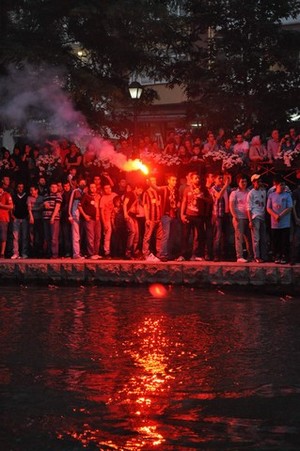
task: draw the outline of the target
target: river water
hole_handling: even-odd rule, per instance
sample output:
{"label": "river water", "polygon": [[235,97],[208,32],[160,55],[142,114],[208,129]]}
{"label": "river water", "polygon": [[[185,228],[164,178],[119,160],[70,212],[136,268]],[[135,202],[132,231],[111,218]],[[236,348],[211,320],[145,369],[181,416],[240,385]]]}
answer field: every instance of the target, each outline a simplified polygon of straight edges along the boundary
{"label": "river water", "polygon": [[168,288],[165,297],[159,289],[150,293],[147,287],[91,287],[59,288],[50,286],[46,288],[36,287],[2,287],[0,297],[0,442],[2,451],[133,450],[163,450],[226,449],[287,450],[300,449],[300,298],[229,292],[174,287]]}

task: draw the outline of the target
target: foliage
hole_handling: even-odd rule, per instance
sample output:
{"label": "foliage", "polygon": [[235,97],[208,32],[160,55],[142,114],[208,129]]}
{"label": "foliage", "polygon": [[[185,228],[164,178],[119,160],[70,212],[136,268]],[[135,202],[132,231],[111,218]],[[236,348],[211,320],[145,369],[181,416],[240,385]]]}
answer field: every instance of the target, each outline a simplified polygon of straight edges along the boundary
{"label": "foliage", "polygon": [[[300,41],[299,32],[285,30],[281,25],[282,18],[295,17],[300,11],[300,0],[150,0],[116,0],[112,1],[78,0],[2,0],[0,4],[0,73],[4,74],[11,62],[21,68],[24,61],[34,64],[47,64],[51,67],[64,67],[65,79],[64,89],[70,93],[77,109],[83,113],[93,130],[102,131],[108,127],[114,132],[128,126],[128,109],[132,110],[128,93],[129,78],[140,74],[148,76],[155,80],[166,80],[170,86],[177,84],[184,86],[191,102],[191,110],[212,129],[221,124],[231,129],[255,124],[259,127],[269,125],[279,126],[286,122],[288,113],[296,109],[299,96],[299,66],[297,62]],[[153,90],[145,90],[142,101],[150,104],[156,94]]]}
{"label": "foliage", "polygon": [[192,50],[189,54],[189,65],[184,78],[189,96],[198,106],[198,112],[203,120],[208,121],[208,128],[221,124],[230,128],[245,128],[253,124],[258,127],[279,126],[286,121],[288,112],[296,107],[299,96],[299,57],[300,33],[282,28],[282,19],[296,16],[300,11],[300,2],[296,0],[260,0],[212,0],[208,2],[210,10],[206,14],[209,35],[208,44],[205,49],[201,43],[203,30],[196,28],[205,13],[197,0],[190,0],[188,4],[191,29]]}

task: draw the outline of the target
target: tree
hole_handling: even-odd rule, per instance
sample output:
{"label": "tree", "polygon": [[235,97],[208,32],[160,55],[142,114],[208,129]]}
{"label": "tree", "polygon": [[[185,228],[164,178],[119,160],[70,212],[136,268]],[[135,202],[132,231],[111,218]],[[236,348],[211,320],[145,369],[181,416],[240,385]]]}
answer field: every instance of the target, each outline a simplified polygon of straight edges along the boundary
{"label": "tree", "polygon": [[[187,74],[184,79],[190,99],[194,101],[194,108],[206,121],[209,127],[219,125],[236,128],[251,125],[262,128],[286,124],[290,111],[297,107],[299,96],[299,62],[300,32],[286,31],[282,25],[282,19],[296,16],[300,10],[300,2],[296,0],[279,0],[275,1],[261,0],[212,0],[205,2],[207,11],[201,7],[198,1],[191,0],[186,5],[189,15],[192,45],[189,55]],[[203,29],[199,29],[198,24],[202,22],[204,13],[208,32],[208,45],[203,47]]]}
{"label": "tree", "polygon": [[[78,0],[69,1],[63,0],[3,0],[1,8],[2,26],[0,40],[0,73],[5,73],[8,64],[13,63],[22,66],[24,61],[36,65],[48,63],[51,67],[65,67],[65,89],[71,94],[77,108],[83,112],[92,127],[96,129],[105,124],[119,128],[119,120],[125,120],[126,112],[122,115],[116,115],[116,105],[129,105],[128,86],[130,77],[134,74],[148,75],[155,79],[163,79],[181,52],[181,41],[180,24],[183,19],[175,12],[176,1],[154,0],[116,0],[112,1]],[[155,93],[149,90],[144,93],[144,102],[151,101]]]}

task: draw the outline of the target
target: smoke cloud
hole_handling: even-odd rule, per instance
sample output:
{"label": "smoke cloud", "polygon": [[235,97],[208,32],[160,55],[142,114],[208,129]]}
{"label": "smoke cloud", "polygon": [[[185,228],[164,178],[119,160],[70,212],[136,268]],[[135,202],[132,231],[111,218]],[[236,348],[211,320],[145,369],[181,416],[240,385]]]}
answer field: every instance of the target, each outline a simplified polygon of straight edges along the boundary
{"label": "smoke cloud", "polygon": [[[80,111],[76,111],[72,102],[63,89],[66,77],[62,70],[55,69],[46,66],[34,67],[25,63],[21,70],[10,65],[6,76],[0,78],[0,120],[6,127],[22,130],[27,137],[35,141],[43,140],[48,135],[53,134],[70,139],[78,144],[82,151],[88,152],[91,158],[109,161],[121,169],[125,169],[126,155],[116,152],[112,143],[99,136],[95,136],[93,131],[89,127],[85,118]],[[85,146],[89,140],[87,151]]]}

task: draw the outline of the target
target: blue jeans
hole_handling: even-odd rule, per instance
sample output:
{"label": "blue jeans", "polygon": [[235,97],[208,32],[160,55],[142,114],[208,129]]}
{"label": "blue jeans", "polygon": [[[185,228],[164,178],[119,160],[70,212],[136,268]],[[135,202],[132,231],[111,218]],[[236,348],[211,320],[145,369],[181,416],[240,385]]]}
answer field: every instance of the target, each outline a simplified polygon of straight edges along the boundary
{"label": "blue jeans", "polygon": [[50,224],[50,220],[44,220],[44,233],[46,245],[46,255],[48,258],[51,257],[57,258],[59,254],[59,235],[60,223],[59,219]]}
{"label": "blue jeans", "polygon": [[168,258],[169,256],[169,245],[170,235],[171,225],[174,219],[167,215],[163,215],[161,219],[162,228],[162,232],[161,247],[159,256]]}
{"label": "blue jeans", "polygon": [[[28,220],[26,219],[21,219],[15,218],[13,222],[13,252],[15,255],[19,255],[19,253],[23,256],[28,255],[29,236],[28,235],[29,231],[28,224]],[[21,252],[18,251],[21,250]]]}
{"label": "blue jeans", "polygon": [[253,226],[251,230],[252,242],[253,250],[254,254],[254,258],[258,258],[265,260],[267,259],[267,246],[266,225],[265,220],[260,219],[255,217],[252,221]]}
{"label": "blue jeans", "polygon": [[251,257],[253,252],[252,251],[251,235],[249,225],[249,220],[247,219],[233,219],[233,225],[235,233],[235,247],[237,260],[238,259],[243,257],[243,245],[244,241],[247,249],[248,257]]}

